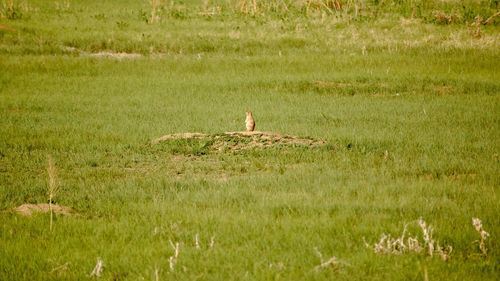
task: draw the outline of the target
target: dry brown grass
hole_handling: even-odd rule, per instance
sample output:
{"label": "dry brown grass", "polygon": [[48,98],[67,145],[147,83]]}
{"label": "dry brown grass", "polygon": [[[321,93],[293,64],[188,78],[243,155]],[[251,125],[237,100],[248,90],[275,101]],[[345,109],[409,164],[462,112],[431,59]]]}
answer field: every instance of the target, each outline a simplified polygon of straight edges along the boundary
{"label": "dry brown grass", "polygon": [[93,270],[90,274],[90,277],[94,277],[99,278],[101,275],[104,268],[104,264],[103,260],[99,257],[98,256],[96,263],[96,264]]}
{"label": "dry brown grass", "polygon": [[448,24],[457,23],[461,21],[462,20],[459,14],[448,14],[443,11],[438,10],[433,12],[434,21],[438,24]]}
{"label": "dry brown grass", "polygon": [[259,10],[257,0],[239,0],[238,5],[238,9],[240,13],[245,14],[249,14],[254,15],[258,14]]}
{"label": "dry brown grass", "polygon": [[173,255],[169,257],[169,267],[171,271],[175,271],[175,267],[177,263],[177,261],[180,251],[180,246],[179,242],[176,242],[175,244],[170,240],[169,242],[174,251]]}
{"label": "dry brown grass", "polygon": [[151,9],[151,13],[149,21],[150,24],[153,24],[159,21],[158,11],[160,3],[160,0],[152,0],[150,1]]}
{"label": "dry brown grass", "polygon": [[478,218],[472,218],[472,223],[475,229],[480,235],[481,240],[475,242],[479,243],[479,248],[482,254],[485,256],[487,255],[486,241],[490,234],[484,230],[481,220]]}
{"label": "dry brown grass", "polygon": [[474,21],[471,25],[470,23],[470,33],[473,37],[478,39],[482,37],[483,33],[481,29],[481,27],[483,22],[483,18],[480,16],[476,16]]}
{"label": "dry brown grass", "polygon": [[498,11],[483,22],[484,25],[488,25],[493,23],[496,19],[497,18],[500,16],[500,11]]}
{"label": "dry brown grass", "polygon": [[417,236],[413,237],[406,237],[407,229],[406,225],[400,237],[393,237],[389,234],[383,234],[378,242],[372,245],[365,242],[366,246],[373,249],[376,254],[386,254],[399,255],[407,253],[421,253],[425,251],[431,257],[436,253],[443,261],[447,261],[451,257],[452,247],[448,245],[443,247],[433,238],[433,228],[422,219],[418,219],[418,224],[422,231],[423,241],[420,241]]}
{"label": "dry brown grass", "polygon": [[11,32],[15,32],[16,30],[4,24],[0,24],[0,30]]}
{"label": "dry brown grass", "polygon": [[23,204],[11,210],[20,215],[26,216],[30,216],[34,214],[35,213],[47,213],[51,211],[55,214],[64,215],[70,215],[75,214],[75,212],[72,208],[55,204],[51,204],[50,208],[48,203],[43,203],[39,204]]}
{"label": "dry brown grass", "polygon": [[338,259],[337,257],[333,256],[328,259],[325,260],[321,252],[315,247],[314,249],[316,253],[320,260],[320,264],[314,268],[317,271],[321,269],[331,268],[331,269],[335,270],[335,271],[340,269],[344,266],[348,266],[350,265]]}

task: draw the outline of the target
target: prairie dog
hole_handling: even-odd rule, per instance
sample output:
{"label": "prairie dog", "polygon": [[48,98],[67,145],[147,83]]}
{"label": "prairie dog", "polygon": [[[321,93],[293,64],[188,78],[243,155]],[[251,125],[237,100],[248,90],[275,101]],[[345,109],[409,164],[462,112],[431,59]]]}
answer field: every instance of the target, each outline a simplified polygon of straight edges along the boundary
{"label": "prairie dog", "polygon": [[246,131],[254,131],[255,127],[255,120],[254,120],[252,112],[248,111],[246,113],[246,121],[245,119],[246,127]]}

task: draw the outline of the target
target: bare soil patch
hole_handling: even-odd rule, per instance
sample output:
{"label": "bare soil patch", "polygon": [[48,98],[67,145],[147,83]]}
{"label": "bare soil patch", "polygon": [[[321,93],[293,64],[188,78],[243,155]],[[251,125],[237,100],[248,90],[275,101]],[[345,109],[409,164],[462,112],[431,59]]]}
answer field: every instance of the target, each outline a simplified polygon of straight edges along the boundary
{"label": "bare soil patch", "polygon": [[77,53],[81,56],[87,57],[104,58],[119,59],[117,60],[128,59],[135,59],[143,57],[143,55],[138,53],[115,52],[111,51],[89,52],[84,51],[77,48],[64,46],[66,47],[61,47],[64,51],[73,53]]}
{"label": "bare soil patch", "polygon": [[142,55],[137,53],[114,52],[107,51],[100,51],[102,52],[94,53],[90,53],[84,54],[85,56],[101,58],[107,58],[120,59],[118,60],[125,59],[134,59],[142,57]]}
{"label": "bare soil patch", "polygon": [[162,142],[178,140],[190,140],[194,139],[211,141],[210,149],[215,151],[232,150],[239,150],[257,148],[267,148],[275,146],[305,146],[312,147],[325,145],[326,141],[317,139],[286,135],[271,132],[253,131],[251,132],[242,131],[238,132],[227,132],[219,134],[187,133],[181,133],[165,135],[152,141],[152,144],[157,144]]}
{"label": "bare soil patch", "polygon": [[[41,203],[39,204],[23,204],[13,209],[13,211],[17,213],[18,214],[25,216],[30,216],[35,213],[47,213],[51,210],[48,203]],[[55,204],[52,204],[52,210],[55,214],[66,215],[71,215],[75,213],[73,209],[69,207]]]}
{"label": "bare soil patch", "polygon": [[0,30],[12,32],[13,32],[17,31],[9,26],[2,24],[0,24]]}

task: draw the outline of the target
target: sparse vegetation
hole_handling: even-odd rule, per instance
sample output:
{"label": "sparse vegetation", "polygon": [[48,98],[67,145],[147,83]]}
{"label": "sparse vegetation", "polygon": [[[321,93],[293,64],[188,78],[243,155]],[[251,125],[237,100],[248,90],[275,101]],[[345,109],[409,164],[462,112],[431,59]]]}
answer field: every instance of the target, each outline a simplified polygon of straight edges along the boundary
{"label": "sparse vegetation", "polygon": [[[204,0],[84,1],[0,0],[0,261],[0,280],[213,280],[497,280],[499,248],[498,202],[500,133],[499,2],[490,0],[384,0],[377,1],[345,0]],[[245,133],[245,110],[255,112],[258,132]]]}
{"label": "sparse vegetation", "polygon": [[433,228],[429,225],[421,218],[417,220],[422,232],[422,241],[417,236],[411,237],[412,236],[405,237],[407,233],[407,227],[406,225],[400,237],[394,238],[389,234],[382,234],[380,240],[372,246],[365,241],[366,246],[369,248],[373,248],[374,252],[378,254],[388,254],[399,255],[407,253],[425,253],[431,257],[435,254],[439,255],[443,261],[447,261],[450,257],[453,248],[449,245],[445,246],[440,246],[439,242],[433,239]]}

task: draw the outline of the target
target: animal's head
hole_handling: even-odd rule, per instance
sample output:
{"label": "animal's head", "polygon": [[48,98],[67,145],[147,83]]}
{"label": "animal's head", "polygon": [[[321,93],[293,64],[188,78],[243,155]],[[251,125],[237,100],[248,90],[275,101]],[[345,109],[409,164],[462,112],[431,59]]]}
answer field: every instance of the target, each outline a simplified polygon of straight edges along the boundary
{"label": "animal's head", "polygon": [[246,116],[252,116],[252,112],[250,111],[246,111]]}

